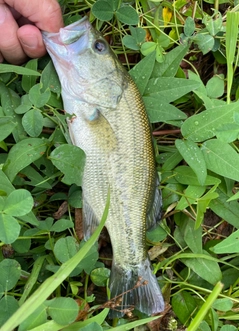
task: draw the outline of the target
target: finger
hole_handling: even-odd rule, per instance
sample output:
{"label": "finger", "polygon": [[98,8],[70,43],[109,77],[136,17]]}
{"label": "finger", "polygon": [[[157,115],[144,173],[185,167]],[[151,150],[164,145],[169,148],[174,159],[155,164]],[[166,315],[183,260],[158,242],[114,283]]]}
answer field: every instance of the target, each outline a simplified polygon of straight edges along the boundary
{"label": "finger", "polygon": [[39,29],[32,25],[25,25],[21,27],[20,27],[17,32],[18,38],[25,53],[26,54],[30,57],[34,58],[43,56],[46,52],[45,46],[44,46],[41,34],[39,30]]}
{"label": "finger", "polygon": [[0,0],[0,3],[4,3],[4,2],[35,24],[39,29],[44,30],[48,32],[58,32],[61,27],[63,27],[63,22],[61,10],[59,3],[55,0],[40,0],[42,1],[34,0]]}
{"label": "finger", "polygon": [[0,54],[0,62],[1,64],[4,60],[4,59],[1,53]]}
{"label": "finger", "polygon": [[0,4],[0,29],[1,33],[0,44],[0,51],[3,57],[9,62],[16,64],[22,63],[26,58],[26,57],[19,41],[17,35],[18,26],[10,11],[6,5],[2,4]]}

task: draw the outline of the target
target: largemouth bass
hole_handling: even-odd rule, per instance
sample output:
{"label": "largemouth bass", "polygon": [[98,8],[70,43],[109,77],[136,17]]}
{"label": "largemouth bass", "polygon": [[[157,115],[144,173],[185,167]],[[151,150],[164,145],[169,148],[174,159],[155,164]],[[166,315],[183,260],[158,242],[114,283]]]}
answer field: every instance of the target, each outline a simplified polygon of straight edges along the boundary
{"label": "largemouth bass", "polygon": [[72,143],[84,150],[86,157],[82,186],[83,192],[83,214],[85,239],[89,238],[101,219],[107,198],[108,189],[110,192],[110,204],[106,226],[110,236],[113,249],[113,260],[110,281],[111,298],[114,298],[124,293],[121,300],[116,300],[115,310],[111,312],[111,317],[122,316],[131,306],[148,315],[164,311],[164,302],[157,280],[151,269],[151,265],[147,255],[145,233],[147,228],[154,226],[159,218],[161,205],[161,198],[158,185],[150,127],[143,103],[139,91],[127,72],[118,60],[101,34],[92,27],[86,17],[62,29],[57,33],[49,33],[43,32],[43,38],[48,52],[52,59],[61,83],[64,108],[67,113],[74,115],[68,123]]}

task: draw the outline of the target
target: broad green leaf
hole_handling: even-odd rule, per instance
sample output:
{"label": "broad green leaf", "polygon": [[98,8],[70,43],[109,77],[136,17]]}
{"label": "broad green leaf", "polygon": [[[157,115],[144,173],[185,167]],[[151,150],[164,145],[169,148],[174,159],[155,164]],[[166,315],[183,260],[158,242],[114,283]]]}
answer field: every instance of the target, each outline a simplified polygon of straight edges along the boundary
{"label": "broad green leaf", "polygon": [[61,325],[66,325],[71,323],[74,322],[78,314],[78,307],[77,303],[74,299],[70,298],[67,298],[59,297],[45,302],[45,304],[48,309],[47,309],[50,316],[53,320]]}
{"label": "broad green leaf", "polygon": [[[126,331],[135,329],[139,326],[141,325],[145,325],[150,322],[151,322],[159,317],[148,317],[150,318],[146,318],[138,320],[128,323],[124,324],[114,327],[112,331]],[[69,329],[65,331],[70,331]],[[72,329],[71,331],[73,331]],[[75,331],[77,331],[76,329]]]}
{"label": "broad green leaf", "polygon": [[[37,76],[40,76],[38,75],[34,75],[36,76],[30,75],[25,75],[22,77],[22,81],[21,84],[24,91],[28,93],[31,88],[32,87],[36,84]],[[38,59],[31,59],[26,63],[25,68],[27,68],[36,72],[37,72],[38,63]]]}
{"label": "broad green leaf", "polygon": [[8,178],[2,170],[0,170],[0,184],[1,182],[0,187],[1,191],[5,192],[7,194],[5,195],[9,195],[14,189],[14,187],[11,183]]}
{"label": "broad green leaf", "polygon": [[[201,185],[198,180],[196,175],[192,169],[190,167],[186,166],[180,166],[174,169],[175,178],[179,183],[187,185],[197,185],[201,186]],[[207,176],[205,181],[205,185],[219,185],[221,182],[221,180],[215,177],[208,175]]]}
{"label": "broad green leaf", "polygon": [[223,192],[218,190],[217,192],[219,195],[217,199],[210,202],[210,209],[219,216],[230,224],[236,227],[237,228],[239,228],[239,222],[238,218],[239,212],[239,205],[237,201],[234,201],[228,202],[228,196],[224,193]]}
{"label": "broad green leaf", "polygon": [[[109,208],[110,198],[109,193],[108,195],[105,208],[102,217],[101,223],[89,239],[77,254],[59,268],[59,270],[52,276],[47,278],[25,302],[21,306],[5,323],[3,327],[6,331],[11,331],[21,323],[37,309],[51,294],[64,281],[87,254],[91,248],[97,240],[103,228],[107,218]],[[108,310],[103,312],[107,314]],[[70,331],[73,331],[72,327]],[[42,331],[42,326],[40,330]]]}
{"label": "broad green leaf", "polygon": [[141,50],[140,48],[142,54],[145,56],[147,56],[152,53],[156,56],[156,53],[157,43],[152,41],[146,41],[148,42],[144,42],[141,46]]}
{"label": "broad green leaf", "polygon": [[198,82],[180,78],[166,77],[159,77],[155,78],[150,79],[145,91],[144,95],[147,96],[161,96],[165,101],[170,102],[174,101],[191,91],[198,88],[200,85]]}
{"label": "broad green leaf", "polygon": [[29,110],[32,108],[32,104],[28,105],[26,104],[22,104],[16,108],[15,111],[16,114],[24,114]]}
{"label": "broad green leaf", "polygon": [[183,291],[176,293],[172,298],[172,307],[174,312],[180,321],[181,323],[185,324],[185,323],[190,321],[190,317],[193,311],[197,308],[197,304],[194,298],[189,292],[185,291]]}
{"label": "broad green leaf", "polygon": [[197,186],[189,185],[185,190],[183,193],[183,195],[178,203],[176,207],[176,210],[182,210],[186,209],[189,206],[196,203],[196,199],[200,198],[205,191],[206,187],[204,186]]}
{"label": "broad green leaf", "polygon": [[91,323],[86,326],[82,328],[81,327],[81,331],[93,331],[91,330],[98,331],[103,331],[102,327],[97,323],[95,322],[93,322]]}
{"label": "broad green leaf", "polygon": [[219,195],[218,194],[217,192],[213,192],[216,190],[217,186],[216,184],[215,186],[210,189],[205,195],[198,199],[197,200],[197,212],[196,216],[195,229],[196,229],[201,226],[202,223],[204,219],[204,215],[212,199],[217,199]]}
{"label": "broad green leaf", "polygon": [[170,183],[164,186],[164,190],[162,191],[163,209],[166,210],[169,205],[173,204],[178,201],[180,197],[177,193],[178,192],[182,192],[183,188],[183,186],[177,183],[176,184],[172,183],[172,184]]}
{"label": "broad green leaf", "polygon": [[239,230],[236,230],[236,231],[229,235],[229,237],[228,237],[221,242],[215,246],[210,249],[216,254],[239,253]]}
{"label": "broad green leaf", "polygon": [[112,19],[114,12],[113,2],[112,1],[108,2],[110,1],[98,0],[100,1],[95,2],[92,7],[92,14],[97,18],[100,20],[104,21],[108,21]]}
{"label": "broad green leaf", "polygon": [[1,276],[0,279],[0,283],[3,287],[5,292],[6,291],[12,290],[17,283],[20,277],[21,271],[21,267],[19,263],[15,260],[13,259],[4,259],[4,260],[0,262],[0,272]]}
{"label": "broad green leaf", "polygon": [[222,299],[218,299],[214,302],[212,307],[217,310],[224,311],[226,312],[227,311],[231,310],[233,306],[233,301],[231,299],[227,298],[220,298]]}
{"label": "broad green leaf", "polygon": [[147,230],[146,236],[148,241],[150,241],[150,243],[154,243],[156,244],[163,240],[167,237],[167,232],[163,229],[161,225],[159,225],[155,227],[155,228],[148,231]]}
{"label": "broad green leaf", "polygon": [[27,166],[36,160],[42,157],[45,152],[47,147],[45,139],[35,138],[28,138],[20,141],[12,147],[8,155],[6,162],[3,167],[3,170],[11,181],[13,180],[19,171]]}
{"label": "broad green leaf", "polygon": [[239,198],[239,192],[236,193],[227,200],[227,202],[234,201],[234,200],[238,200]]}
{"label": "broad green leaf", "polygon": [[[95,265],[99,256],[98,251],[98,249],[96,245],[93,245],[89,251],[86,256],[81,262],[81,264],[79,265],[81,268],[83,270],[88,274],[92,273],[91,272],[95,267]],[[80,245],[80,249],[82,249],[86,243],[83,240]]]}
{"label": "broad green leaf", "polygon": [[53,224],[54,220],[52,217],[47,217],[45,220],[40,222],[38,226],[38,228],[44,231],[50,232],[51,228]]}
{"label": "broad green leaf", "polygon": [[29,94],[26,94],[21,97],[21,103],[18,107],[17,106],[14,110],[16,114],[23,114],[25,113],[32,108],[32,104],[29,99]]}
{"label": "broad green leaf", "polygon": [[35,76],[40,76],[42,75],[38,72],[34,70],[28,69],[30,68],[25,68],[21,66],[17,66],[8,64],[2,64],[1,62],[0,67],[0,73],[4,73],[13,72],[20,75]]}
{"label": "broad green leaf", "polygon": [[21,100],[18,94],[9,88],[7,88],[1,81],[0,83],[0,96],[2,108],[4,110],[4,114],[7,116],[12,116],[17,124],[12,133],[15,141],[17,142],[27,137],[24,129],[22,125],[22,117],[17,114],[16,114],[14,110],[20,105]]}
{"label": "broad green leaf", "polygon": [[75,184],[80,186],[82,182],[83,171],[85,162],[85,154],[81,149],[76,146],[70,145],[65,144],[58,147],[51,153],[49,158],[52,162],[64,175],[62,181],[68,185]]}
{"label": "broad green leaf", "polygon": [[175,144],[180,153],[191,168],[192,168],[196,175],[200,184],[203,185],[206,179],[207,174],[207,170],[205,161],[202,152],[198,146],[193,142],[189,140],[188,141],[176,139]]}
{"label": "broad green leaf", "polygon": [[[31,241],[30,237],[29,239],[23,238],[25,239],[20,238],[22,239],[17,239],[13,244],[12,242],[12,246],[15,252],[22,254],[24,253],[28,253],[30,249],[31,245]],[[21,232],[20,235],[21,237]]]}
{"label": "broad green leaf", "polygon": [[8,137],[17,125],[17,124],[18,123],[14,122],[13,117],[9,116],[4,116],[6,117],[0,117],[0,141],[4,140],[7,136]]}
{"label": "broad green leaf", "polygon": [[166,122],[166,123],[170,121],[186,119],[187,118],[186,114],[174,106],[170,104],[160,95],[154,95],[150,96],[144,96],[143,98],[147,113],[149,117],[150,123]]}
{"label": "broad green leaf", "polygon": [[208,169],[220,175],[234,180],[239,181],[239,170],[238,166],[239,162],[239,155],[230,145],[220,141],[216,139],[212,139],[205,142],[202,146],[202,151],[204,155],[205,161]]}
{"label": "broad green leaf", "polygon": [[189,45],[179,45],[166,54],[165,53],[164,60],[162,63],[156,62],[153,70],[152,77],[156,78],[159,77],[174,77],[178,70],[180,64],[184,57],[187,53],[189,48]]}
{"label": "broad green leaf", "polygon": [[163,171],[168,171],[174,169],[182,160],[183,159],[181,155],[178,151],[176,151],[174,152],[169,154],[169,155],[164,162],[162,166]]}
{"label": "broad green leaf", "polygon": [[29,165],[25,168],[21,170],[21,174],[25,175],[26,181],[28,185],[31,185],[40,188],[51,189],[52,187],[49,182],[52,182],[47,178],[46,180],[46,177],[41,175],[41,173],[34,168],[35,167]]}
{"label": "broad green leaf", "polygon": [[19,189],[12,191],[7,198],[5,204],[3,212],[8,215],[15,216],[22,216],[28,213],[32,210],[34,203],[33,199],[30,192],[24,189]]}
{"label": "broad green leaf", "polygon": [[214,15],[210,16],[206,14],[205,13],[202,21],[204,25],[205,23],[206,28],[212,36],[214,36],[219,32],[221,31],[222,27],[223,20],[222,22],[222,16],[220,12],[215,12],[216,16]]}
{"label": "broad green leaf", "polygon": [[18,301],[11,295],[5,295],[0,301],[0,326],[1,326],[16,312],[19,307]]}
{"label": "broad green leaf", "polygon": [[51,60],[49,62],[43,70],[42,73],[41,79],[40,81],[42,85],[42,90],[44,91],[48,89],[57,94],[58,98],[60,95],[61,91],[61,87],[59,79],[55,69]]}
{"label": "broad green leaf", "polygon": [[93,283],[97,286],[105,287],[106,285],[106,283],[110,275],[110,270],[107,268],[97,268],[91,271],[93,272],[90,273],[90,277]]}
{"label": "broad green leaf", "polygon": [[137,25],[139,20],[139,18],[138,14],[134,8],[129,5],[125,6],[123,6],[119,8],[116,12],[116,17],[122,22],[129,25]]}
{"label": "broad green leaf", "polygon": [[194,37],[192,38],[193,42],[197,44],[200,50],[201,50],[204,56],[206,54],[213,49],[215,41],[214,37],[208,34],[199,33]]}
{"label": "broad green leaf", "polygon": [[182,226],[179,227],[182,234],[184,240],[190,249],[193,253],[198,253],[198,254],[202,253],[202,228],[200,227],[196,229],[195,228],[195,222],[192,220],[188,218],[183,222]]}
{"label": "broad green leaf", "polygon": [[8,150],[8,148],[5,142],[4,141],[0,141],[0,148],[3,149],[6,153]]}
{"label": "broad green leaf", "polygon": [[21,323],[18,329],[18,331],[25,331],[30,330],[36,327],[41,325],[47,321],[47,316],[46,309],[45,305],[41,304],[28,318],[25,319],[23,323]]}
{"label": "broad green leaf", "polygon": [[122,40],[123,44],[128,48],[134,50],[139,50],[140,48],[140,47],[135,39],[136,38],[132,38],[134,37],[130,35],[125,35]]}
{"label": "broad green leaf", "polygon": [[[38,328],[36,328],[31,331],[42,331],[44,328],[44,331],[57,331],[61,329],[65,331],[82,331],[86,326],[90,325],[90,329],[86,329],[90,331],[95,331],[95,330],[96,325],[100,326],[103,323],[107,316],[109,309],[105,308],[102,312],[92,317],[87,319],[84,321],[76,322],[68,326],[63,327],[55,322],[51,321],[48,322]],[[155,320],[159,318],[158,316],[153,316],[155,317],[151,317],[138,320],[124,324],[122,324],[112,329],[114,331],[127,331],[132,330],[138,326],[143,325],[144,325]],[[92,324],[94,325],[94,329],[92,329]],[[102,327],[100,330],[96,329],[98,331],[102,331]],[[95,324],[92,323],[97,323]]]}
{"label": "broad green leaf", "polygon": [[43,93],[42,88],[42,83],[41,85],[40,83],[35,85],[30,89],[29,94],[29,100],[36,106],[34,107],[40,108],[44,106],[48,101],[51,95],[51,93],[49,89],[46,89]]}
{"label": "broad green leaf", "polygon": [[226,123],[234,123],[234,112],[238,111],[239,102],[236,102],[229,105],[224,105],[212,108],[204,111],[199,114],[192,116],[185,121],[182,126],[181,130],[184,137],[197,142],[203,141],[207,139],[211,138],[216,135],[216,130],[222,125]]}
{"label": "broad green leaf", "polygon": [[[60,238],[56,243],[53,250],[56,257],[61,263],[65,263],[66,262],[76,254],[79,250],[79,245],[77,241],[72,237],[69,236],[64,238]],[[85,267],[81,264],[85,262],[82,260],[80,266],[79,264],[71,274],[71,276],[73,276],[79,274],[84,268]],[[88,254],[92,254],[90,252],[86,255],[88,256]],[[91,261],[88,262],[91,263]]]}
{"label": "broad green leaf", "polygon": [[82,208],[82,190],[78,187],[76,185],[72,185],[69,191],[68,202],[70,205],[71,206],[75,208]]}
{"label": "broad green leaf", "polygon": [[0,240],[6,244],[10,244],[12,243],[18,238],[20,231],[21,228],[19,224],[15,218],[9,215],[3,214],[0,213]]}
{"label": "broad green leaf", "polygon": [[144,93],[145,89],[147,85],[153,69],[154,68],[155,58],[155,54],[151,53],[135,65],[129,72],[131,76],[135,82],[142,96]]}
{"label": "broad green leaf", "polygon": [[187,17],[185,21],[184,28],[184,34],[188,37],[192,36],[195,30],[195,23],[193,18],[191,17]]}
{"label": "broad green leaf", "polygon": [[236,326],[232,325],[223,325],[220,330],[221,331],[238,331],[238,328]]}
{"label": "broad green leaf", "polygon": [[22,119],[22,123],[25,130],[30,137],[37,137],[41,134],[43,127],[43,117],[40,111],[35,109],[32,109],[27,112],[24,115]]}
{"label": "broad green leaf", "polygon": [[39,222],[39,220],[38,220],[33,212],[31,212],[27,214],[22,216],[18,216],[19,219],[24,222],[27,223],[37,226],[38,226]]}
{"label": "broad green leaf", "polygon": [[65,219],[60,219],[56,221],[52,226],[50,230],[51,231],[57,232],[61,232],[65,231],[65,230],[70,228],[74,228],[74,224],[71,220]]}
{"label": "broad green leaf", "polygon": [[204,259],[202,255],[200,255],[201,257],[192,258],[186,259],[184,258],[180,260],[187,266],[187,267],[191,269],[203,279],[210,283],[210,284],[214,285],[219,281],[220,281],[222,276],[220,268],[217,262],[207,258],[208,257],[212,257],[205,251],[203,251],[205,257]]}
{"label": "broad green leaf", "polygon": [[196,81],[200,84],[196,91],[193,93],[197,93],[199,92],[206,96],[207,95],[207,91],[206,88],[203,83],[199,75],[194,72],[190,70],[188,72],[188,76],[190,80]]}
{"label": "broad green leaf", "polygon": [[221,97],[224,93],[224,76],[222,75],[215,75],[207,82],[206,87],[208,97],[213,98],[217,98]]}
{"label": "broad green leaf", "polygon": [[201,99],[202,102],[206,109],[210,109],[214,107],[212,100],[213,99],[211,99],[205,94],[200,91],[196,90],[195,89],[194,94],[200,99]]}
{"label": "broad green leaf", "polygon": [[[79,245],[77,241],[72,237],[69,236],[64,238],[60,238],[56,243],[53,250],[56,257],[61,263],[65,263],[66,262],[76,254],[85,244],[85,242],[83,242]],[[71,276],[75,276],[79,274],[80,274],[84,269],[86,273],[90,274],[90,273],[95,267],[95,263],[97,262],[98,256],[98,252],[96,246],[92,246],[90,250],[80,264],[76,266],[76,268],[72,271]]]}
{"label": "broad green leaf", "polygon": [[230,143],[238,139],[239,133],[239,124],[237,123],[231,123],[229,124],[225,124],[219,127],[217,131],[216,129],[216,135],[218,139],[224,142]]}
{"label": "broad green leaf", "polygon": [[211,329],[206,321],[202,321],[199,326],[197,331],[211,331]]}
{"label": "broad green leaf", "polygon": [[132,35],[125,35],[122,40],[123,44],[127,47],[134,50],[139,50],[140,48],[140,44],[145,40],[146,34],[146,30],[142,28],[138,27],[134,28],[136,27],[129,26],[131,34]]}

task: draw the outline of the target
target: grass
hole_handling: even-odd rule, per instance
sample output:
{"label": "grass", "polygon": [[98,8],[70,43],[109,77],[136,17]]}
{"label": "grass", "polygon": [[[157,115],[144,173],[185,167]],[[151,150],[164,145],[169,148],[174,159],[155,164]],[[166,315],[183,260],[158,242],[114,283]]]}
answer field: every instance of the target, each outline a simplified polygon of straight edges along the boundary
{"label": "grass", "polygon": [[159,226],[147,233],[148,250],[166,302],[165,312],[159,317],[146,317],[139,313],[112,321],[106,317],[113,302],[105,300],[108,292],[109,264],[111,257],[110,246],[105,235],[101,239],[101,248],[99,252],[94,243],[103,225],[106,215],[97,231],[84,246],[78,238],[82,238],[81,221],[81,179],[84,162],[84,153],[69,144],[69,137],[65,121],[66,115],[61,112],[60,85],[49,58],[30,60],[22,66],[0,65],[0,164],[0,247],[0,319],[1,331],[10,331],[15,328],[20,331],[55,330],[145,330],[232,331],[237,330],[238,320],[239,293],[238,282],[239,276],[238,233],[239,223],[238,188],[239,174],[238,138],[239,134],[238,97],[238,7],[228,2],[162,2],[136,1],[125,7],[121,1],[106,2],[99,0],[94,2],[61,1],[66,25],[87,14],[92,22],[104,35],[135,81],[143,97],[152,127],[157,165],[163,198],[163,217]]}

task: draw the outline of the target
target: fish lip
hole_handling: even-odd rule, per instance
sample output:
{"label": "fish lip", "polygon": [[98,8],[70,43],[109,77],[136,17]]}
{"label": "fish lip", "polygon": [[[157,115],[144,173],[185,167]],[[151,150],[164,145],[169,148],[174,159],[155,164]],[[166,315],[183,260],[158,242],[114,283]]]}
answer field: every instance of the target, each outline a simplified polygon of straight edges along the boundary
{"label": "fish lip", "polygon": [[50,32],[42,31],[41,34],[42,32],[43,41],[47,49],[47,51],[53,55],[57,56],[59,52],[59,45],[62,53],[64,53],[66,46],[73,43],[77,40],[83,35],[90,29],[91,29],[91,25],[89,21],[87,15],[80,20],[73,23],[65,27],[61,28],[60,28],[59,32],[54,33]]}

